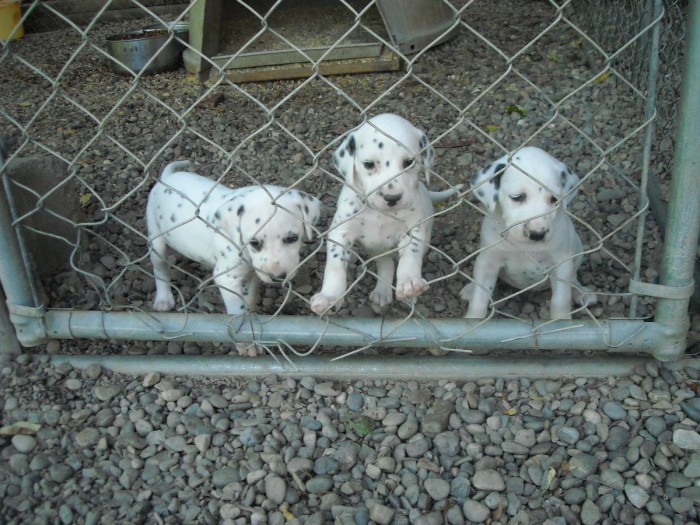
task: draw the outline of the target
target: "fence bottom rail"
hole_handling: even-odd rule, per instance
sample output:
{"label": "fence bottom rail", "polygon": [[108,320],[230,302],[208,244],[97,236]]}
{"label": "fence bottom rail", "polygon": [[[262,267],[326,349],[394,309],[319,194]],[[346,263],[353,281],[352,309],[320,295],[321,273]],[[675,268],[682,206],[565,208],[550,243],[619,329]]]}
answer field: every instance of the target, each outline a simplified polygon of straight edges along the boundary
{"label": "fence bottom rail", "polygon": [[[356,317],[331,318],[251,315],[236,317],[220,314],[175,314],[169,313],[77,311],[49,310],[37,322],[41,322],[47,338],[56,339],[90,338],[95,339],[182,341],[232,343],[254,343],[279,348],[281,354],[312,354],[316,348],[329,346],[360,349],[374,347],[433,348],[459,352],[502,350],[588,350],[622,354],[645,353],[663,361],[673,361],[683,356],[687,334],[687,323],[671,325],[626,319],[596,320],[592,319],[549,322],[526,322],[518,320],[501,319],[484,322],[468,319],[395,319]],[[304,346],[303,353],[292,350]]]}

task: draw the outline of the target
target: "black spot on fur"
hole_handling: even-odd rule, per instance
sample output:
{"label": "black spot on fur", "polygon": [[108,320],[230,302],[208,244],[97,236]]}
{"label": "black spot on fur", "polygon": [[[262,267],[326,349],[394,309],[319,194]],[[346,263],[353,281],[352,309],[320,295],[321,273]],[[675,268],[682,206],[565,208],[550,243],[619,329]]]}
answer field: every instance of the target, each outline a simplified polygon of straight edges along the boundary
{"label": "black spot on fur", "polygon": [[566,181],[569,176],[570,171],[567,169],[562,171],[560,175],[561,176],[561,180],[562,186],[565,186],[566,185]]}
{"label": "black spot on fur", "polygon": [[221,219],[221,215],[219,211],[217,210],[214,215],[215,219],[219,220]]}
{"label": "black spot on fur", "polygon": [[390,161],[386,161],[386,167],[389,167],[390,163]]}
{"label": "black spot on fur", "polygon": [[239,216],[239,217],[243,214],[245,210],[244,205],[242,205],[238,208],[237,212],[237,216]]}
{"label": "black spot on fur", "polygon": [[171,220],[174,224],[176,222],[176,218],[175,214],[172,214],[171,216]]}
{"label": "black spot on fur", "polygon": [[496,192],[493,197],[494,202],[498,202],[498,195]]}
{"label": "black spot on fur", "polygon": [[477,192],[476,192],[479,197],[484,197],[484,191],[482,189],[478,189]]}
{"label": "black spot on fur", "polygon": [[[494,176],[491,180],[491,181],[494,185],[497,191],[500,187],[501,179],[503,174],[502,170],[501,172]],[[499,164],[496,168],[495,172],[498,172],[504,168],[505,168],[505,164]]]}
{"label": "black spot on fur", "polygon": [[379,142],[378,144],[378,148],[381,149],[383,148],[383,142]]}
{"label": "black spot on fur", "polygon": [[256,218],[255,220],[255,224],[259,224],[261,221],[261,219],[260,218]]}
{"label": "black spot on fur", "polygon": [[347,145],[347,149],[350,156],[354,155],[356,148],[356,144],[355,140],[354,135],[351,135],[349,139]]}
{"label": "black spot on fur", "polygon": [[304,212],[307,214],[309,214],[309,209],[308,205],[305,204],[304,207]]}

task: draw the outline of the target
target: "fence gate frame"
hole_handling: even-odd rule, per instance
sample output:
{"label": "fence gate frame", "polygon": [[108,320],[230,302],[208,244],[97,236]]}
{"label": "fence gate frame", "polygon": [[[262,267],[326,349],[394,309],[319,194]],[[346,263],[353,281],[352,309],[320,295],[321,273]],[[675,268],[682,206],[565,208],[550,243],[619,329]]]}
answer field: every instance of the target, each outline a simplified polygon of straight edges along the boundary
{"label": "fence gate frame", "polygon": [[[497,376],[596,375],[622,374],[650,359],[640,353],[665,362],[679,360],[685,352],[689,327],[688,307],[694,288],[693,279],[700,226],[700,97],[700,2],[689,2],[684,66],[670,200],[664,238],[660,284],[642,283],[636,274],[630,282],[630,292],[657,297],[654,321],[626,319],[589,319],[531,323],[505,319],[483,321],[466,319],[392,319],[377,317],[304,317],[303,326],[295,316],[248,315],[234,318],[223,314],[189,314],[87,311],[69,311],[36,305],[33,280],[12,201],[7,170],[3,170],[3,186],[0,195],[0,281],[6,297],[7,311],[0,307],[0,353],[6,356],[19,352],[15,339],[25,348],[39,345],[50,339],[76,339],[173,340],[199,342],[254,342],[280,346],[279,355],[246,358],[234,356],[137,356],[63,355],[51,356],[55,362],[67,362],[79,367],[95,362],[117,371],[136,373],[157,371],[191,375],[258,376],[267,374],[306,375],[346,378],[408,378],[431,379]],[[396,347],[429,348],[439,346],[455,349],[454,356],[418,357],[370,357],[353,355],[367,348]],[[293,345],[357,347],[356,351],[335,359],[306,355],[293,361],[287,356]],[[517,357],[519,351],[528,350],[583,350],[596,353],[594,358],[578,356],[561,358]],[[653,0],[655,23],[651,48],[658,51],[662,0]],[[493,358],[460,354],[469,351],[504,350],[506,355]],[[651,53],[649,86],[655,86],[658,52]],[[644,153],[648,157],[653,134],[648,126]],[[654,113],[654,89],[650,89],[647,113]],[[643,207],[648,201],[644,189],[641,196]]]}

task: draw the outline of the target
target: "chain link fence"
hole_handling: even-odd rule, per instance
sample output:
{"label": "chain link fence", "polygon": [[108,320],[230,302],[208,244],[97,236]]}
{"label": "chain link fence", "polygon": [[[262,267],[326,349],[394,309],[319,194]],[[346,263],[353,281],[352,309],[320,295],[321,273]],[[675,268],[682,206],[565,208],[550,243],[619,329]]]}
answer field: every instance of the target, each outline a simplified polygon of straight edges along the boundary
{"label": "chain link fence", "polygon": [[[280,364],[298,367],[310,356],[342,358],[391,346],[400,354],[424,355],[423,347],[438,353],[572,349],[655,353],[668,332],[652,322],[661,290],[649,286],[659,282],[663,244],[661,222],[669,195],[688,4],[682,1],[437,1],[452,14],[447,26],[431,42],[445,42],[409,53],[396,41],[377,2],[263,3],[197,1],[189,4],[131,1],[127,7],[108,1],[91,17],[76,19],[51,2],[23,2],[24,22],[42,11],[50,13],[51,30],[3,43],[0,65],[4,99],[0,111],[8,152],[2,174],[8,201],[9,226],[19,239],[6,238],[2,251],[13,250],[13,262],[0,271],[13,321],[24,345],[50,341],[50,353],[235,354],[232,342],[269,353]],[[300,263],[273,284],[262,283],[256,314],[226,315],[218,277],[196,254],[167,256],[176,313],[154,312],[155,279],[150,256],[154,246],[146,227],[147,197],[167,163],[184,159],[219,188],[274,185],[315,196],[322,204],[320,220],[301,217],[315,233],[301,248]],[[573,320],[550,314],[551,290],[516,289],[499,280],[484,320],[464,319],[468,306],[460,292],[473,280],[485,214],[469,181],[499,157],[535,145],[565,163],[581,180],[565,212],[581,238],[579,282],[598,296],[597,304],[573,305]],[[378,254],[355,243],[348,264],[347,289],[335,311],[318,315],[310,308],[332,258],[339,196],[347,181],[334,165],[333,152],[349,151],[348,139],[358,126],[379,113],[396,113],[424,132],[427,140],[412,152],[427,171],[430,190],[451,190],[429,216],[401,226],[406,230],[432,221],[432,233],[422,261],[423,294],[377,307],[373,292],[377,279],[395,296],[397,283],[375,266],[384,254],[398,255],[398,244]],[[191,58],[188,68],[152,74],[116,75],[107,45],[107,37],[190,19],[190,39],[168,32],[168,43],[177,42]],[[263,49],[303,56],[302,78],[273,79],[288,74],[272,67],[267,80],[243,81],[252,70],[231,66]],[[391,207],[378,209],[371,192],[356,199],[379,218],[362,226],[370,233],[395,219]],[[221,11],[218,27],[192,28],[194,15],[216,4]],[[26,270],[30,304],[18,304],[10,272]],[[361,45],[381,48],[372,60],[333,55]],[[251,266],[255,247],[246,239],[232,245]],[[380,194],[405,175],[403,167],[373,193]],[[406,146],[391,128],[380,130],[385,139]],[[517,266],[532,256],[517,250],[512,255]],[[23,332],[27,317],[40,319],[39,326]],[[206,201],[187,196],[194,210],[203,209]],[[688,325],[683,325],[674,340],[682,347]],[[216,37],[217,58],[203,50]],[[125,20],[115,15],[115,6],[129,9]],[[437,154],[432,165],[423,155],[431,150]],[[92,338],[92,343],[66,342],[73,338]],[[436,3],[425,1],[421,7],[431,13]],[[679,357],[678,348],[661,358]],[[554,265],[542,268],[548,278]]]}

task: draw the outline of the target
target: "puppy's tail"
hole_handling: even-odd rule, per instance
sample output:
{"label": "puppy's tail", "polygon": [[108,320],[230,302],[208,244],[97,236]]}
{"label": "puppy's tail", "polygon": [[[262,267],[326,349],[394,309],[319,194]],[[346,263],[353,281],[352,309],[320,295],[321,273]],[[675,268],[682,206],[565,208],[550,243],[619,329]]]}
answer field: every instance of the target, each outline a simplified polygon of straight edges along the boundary
{"label": "puppy's tail", "polygon": [[187,160],[182,161],[175,161],[168,164],[164,169],[160,177],[164,177],[180,171],[184,171],[192,165],[192,162]]}
{"label": "puppy's tail", "polygon": [[444,201],[457,194],[461,191],[464,186],[463,184],[459,184],[448,190],[440,191],[430,191],[428,192],[433,203],[438,203]]}

